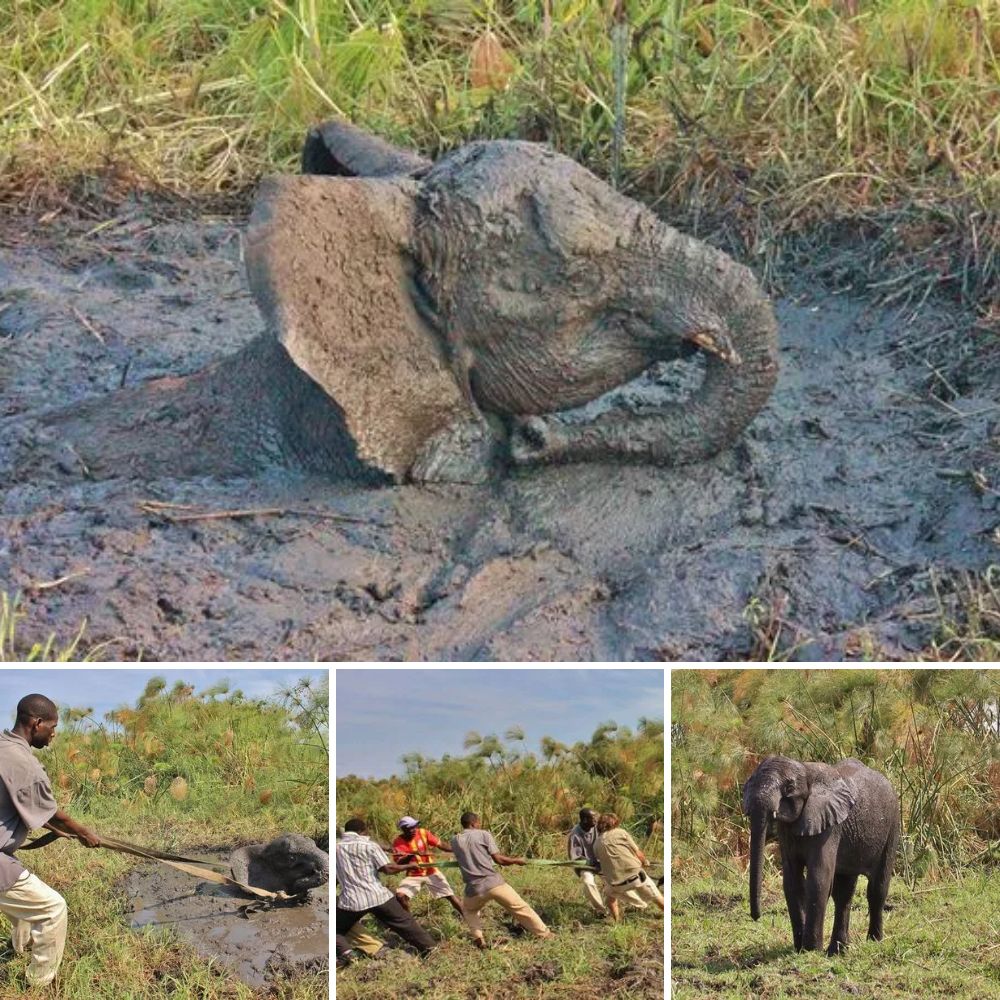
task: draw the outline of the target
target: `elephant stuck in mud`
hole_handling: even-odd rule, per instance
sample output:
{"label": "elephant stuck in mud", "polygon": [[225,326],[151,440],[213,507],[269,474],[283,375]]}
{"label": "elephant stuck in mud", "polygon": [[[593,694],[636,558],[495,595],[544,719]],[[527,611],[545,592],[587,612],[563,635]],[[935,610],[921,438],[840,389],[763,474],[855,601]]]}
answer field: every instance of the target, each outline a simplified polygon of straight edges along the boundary
{"label": "elephant stuck in mud", "polygon": [[231,871],[236,881],[274,892],[284,892],[290,895],[301,895],[310,889],[326,884],[329,879],[329,855],[319,848],[314,840],[298,833],[286,833],[266,843],[252,844],[239,848],[230,855]]}
{"label": "elephant stuck in mud", "polygon": [[771,830],[779,843],[784,891],[796,951],[822,948],[825,911],[832,891],[836,913],[828,952],[831,956],[847,949],[850,906],[859,875],[868,878],[869,940],[883,939],[883,912],[900,835],[900,804],[889,779],[852,758],[833,765],[798,761],[775,755],[762,761],[743,787],[743,812],[750,817],[750,913],[755,921],[761,916],[761,887],[765,842]]}
{"label": "elephant stuck in mud", "polygon": [[[714,248],[675,230],[570,159],[540,145],[517,141],[473,141],[433,163],[339,121],[312,130],[303,151],[304,175],[267,178],[261,185],[244,243],[248,279],[268,329],[241,351],[193,375],[156,381],[56,412],[47,418],[66,470],[81,467],[89,478],[212,475],[237,476],[277,467],[374,482],[423,481],[484,482],[510,467],[585,461],[624,461],[681,464],[702,460],[731,445],[766,402],[777,377],[777,330],[772,307],[748,270]],[[613,408],[584,420],[564,419],[565,412],[597,399],[660,363],[697,358],[704,372],[686,399],[633,409]]]}

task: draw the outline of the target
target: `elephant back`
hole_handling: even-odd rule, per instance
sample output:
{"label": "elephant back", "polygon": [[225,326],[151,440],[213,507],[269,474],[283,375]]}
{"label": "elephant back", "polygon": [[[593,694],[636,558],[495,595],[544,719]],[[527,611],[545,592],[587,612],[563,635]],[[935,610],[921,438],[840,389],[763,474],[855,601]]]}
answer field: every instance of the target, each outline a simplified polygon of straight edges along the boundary
{"label": "elephant back", "polygon": [[887,849],[894,850],[899,837],[900,813],[898,798],[890,781],[882,774],[866,766],[855,758],[839,762],[834,768],[850,787],[854,805],[842,826],[837,866],[837,870],[868,875],[878,868]]}

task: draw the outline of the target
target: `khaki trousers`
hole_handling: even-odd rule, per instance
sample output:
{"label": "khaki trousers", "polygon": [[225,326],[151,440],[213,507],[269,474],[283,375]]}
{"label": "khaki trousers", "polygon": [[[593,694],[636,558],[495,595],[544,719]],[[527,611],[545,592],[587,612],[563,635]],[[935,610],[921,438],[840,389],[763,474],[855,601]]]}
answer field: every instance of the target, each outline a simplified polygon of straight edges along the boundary
{"label": "khaki trousers", "polygon": [[[583,885],[585,898],[596,911],[603,914],[607,912],[605,900],[606,888],[603,894],[601,889],[598,885],[594,873],[585,871],[580,874],[580,879]],[[633,889],[618,898],[634,908],[643,909],[648,905]]]}
{"label": "khaki trousers", "polygon": [[482,922],[478,912],[490,902],[496,902],[513,915],[519,924],[537,937],[546,937],[551,933],[538,915],[519,895],[510,885],[504,883],[478,895],[465,897],[463,901],[464,917],[475,939],[484,939]]}
{"label": "khaki trousers", "polygon": [[362,929],[360,921],[351,928],[346,936],[351,945],[366,954],[373,955],[377,953],[383,946],[383,942],[367,933]]}
{"label": "khaki trousers", "polygon": [[624,901],[634,895],[640,899],[644,897],[652,902],[662,902],[662,896],[651,878],[647,876],[644,880],[632,882],[626,885],[616,886],[607,883],[605,890],[605,895],[609,902],[613,900]]}
{"label": "khaki trousers", "polygon": [[586,871],[580,873],[580,880],[583,886],[584,894],[585,898],[594,910],[600,913],[606,913],[606,908],[602,894],[597,884],[595,876],[593,872]]}
{"label": "khaki trousers", "polygon": [[38,987],[46,985],[54,980],[63,956],[67,926],[67,906],[63,897],[30,872],[25,872],[9,890],[0,893],[0,911],[10,918],[13,926],[12,945],[16,953],[23,954],[30,949],[31,959],[26,971],[29,986]]}

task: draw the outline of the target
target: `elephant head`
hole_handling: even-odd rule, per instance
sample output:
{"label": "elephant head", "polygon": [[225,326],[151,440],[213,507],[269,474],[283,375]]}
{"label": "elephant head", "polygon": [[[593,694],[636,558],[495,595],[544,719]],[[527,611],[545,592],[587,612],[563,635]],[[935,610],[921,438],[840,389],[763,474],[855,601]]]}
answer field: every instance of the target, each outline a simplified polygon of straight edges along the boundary
{"label": "elephant head", "polygon": [[[515,141],[471,142],[431,165],[340,122],[312,132],[303,161],[305,170],[336,176],[271,179],[261,186],[245,244],[249,281],[265,319],[292,362],[332,399],[363,460],[394,477],[433,478],[450,466],[474,476],[477,461],[490,462],[504,444],[516,464],[618,459],[678,465],[707,457],[732,443],[767,400],[777,376],[777,333],[773,310],[749,271],[716,249],[680,233],[567,157],[537,144]],[[612,411],[580,424],[557,416],[627,382],[655,364],[701,355],[704,375],[687,399],[638,412]],[[473,454],[469,467],[449,456]]]}
{"label": "elephant head", "polygon": [[751,835],[750,858],[750,913],[754,920],[759,919],[763,856],[770,823],[774,821],[785,835],[797,837],[814,836],[845,820],[854,804],[851,786],[829,765],[818,763],[804,763],[781,756],[772,756],[763,760],[744,785],[742,802],[744,814],[750,817]]}
{"label": "elephant head", "polygon": [[240,848],[231,855],[232,872],[236,881],[272,891],[283,891],[291,895],[297,895],[329,882],[329,857],[311,838],[295,833],[286,833],[265,844],[250,845]]}
{"label": "elephant head", "polygon": [[317,847],[312,839],[300,834],[288,833],[282,835],[265,845],[261,853],[260,862],[283,876],[291,894],[297,894],[329,882],[329,856]]}
{"label": "elephant head", "polygon": [[637,202],[621,195],[577,163],[542,146],[523,142],[476,142],[449,155],[420,177],[412,252],[416,260],[423,314],[431,316],[451,350],[460,384],[482,411],[516,419],[552,413],[584,404],[631,379],[656,362],[704,356],[704,377],[689,399],[643,416],[615,413],[578,428],[561,422],[525,421],[529,433],[515,440],[515,459],[527,462],[620,458],[678,464],[706,457],[732,441],[766,401],[777,375],[777,337],[773,311],[749,271],[719,251],[668,226]]}

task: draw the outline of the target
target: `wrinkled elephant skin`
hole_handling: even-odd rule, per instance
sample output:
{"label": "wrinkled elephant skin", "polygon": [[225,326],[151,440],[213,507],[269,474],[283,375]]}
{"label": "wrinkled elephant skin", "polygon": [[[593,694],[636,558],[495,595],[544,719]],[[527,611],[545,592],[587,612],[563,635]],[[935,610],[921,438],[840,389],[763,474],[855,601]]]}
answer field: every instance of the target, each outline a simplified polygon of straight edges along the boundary
{"label": "wrinkled elephant skin", "polygon": [[743,809],[751,824],[750,871],[750,913],[755,921],[761,916],[761,886],[765,842],[772,827],[780,847],[783,885],[796,950],[817,950],[822,947],[825,911],[832,892],[836,918],[827,954],[834,955],[847,949],[850,906],[859,875],[868,876],[869,940],[883,939],[883,912],[900,835],[900,804],[888,778],[851,758],[832,765],[773,756],[764,759],[743,787]]}
{"label": "wrinkled elephant skin", "polygon": [[[770,304],[748,271],[726,255],[671,228],[573,161],[537,144],[513,141],[474,142],[430,165],[340,122],[310,134],[304,167],[338,176],[270,178],[261,188],[246,243],[251,288],[271,329],[295,363],[336,402],[362,459],[395,478],[481,481],[491,475],[501,454],[516,464],[619,460],[676,464],[700,460],[731,444],[767,400],[777,375],[777,327]],[[698,355],[705,359],[705,378],[689,399],[639,414],[612,411],[583,424],[570,424],[552,415],[580,406],[629,381],[656,363]]]}
{"label": "wrinkled elephant skin", "polygon": [[234,851],[230,858],[233,876],[236,881],[274,892],[282,891],[290,895],[298,895],[329,882],[329,856],[319,848],[313,840],[301,834],[286,833],[267,843],[247,845]]}

